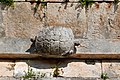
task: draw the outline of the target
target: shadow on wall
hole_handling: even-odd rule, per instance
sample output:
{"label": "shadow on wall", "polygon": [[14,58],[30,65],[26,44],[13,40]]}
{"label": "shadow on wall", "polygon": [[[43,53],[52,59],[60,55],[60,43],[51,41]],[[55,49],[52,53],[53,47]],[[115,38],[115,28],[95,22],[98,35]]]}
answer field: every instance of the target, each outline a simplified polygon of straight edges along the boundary
{"label": "shadow on wall", "polygon": [[[61,59],[57,58],[59,59],[55,59],[49,58],[51,59],[47,58],[43,58],[36,60],[37,59],[33,60],[30,60],[26,61],[27,64],[32,67],[40,69],[51,69],[49,68],[53,67],[57,65],[59,68],[63,67],[67,67],[68,63],[75,62],[85,62],[82,60],[78,60],[72,59],[68,60],[70,59]],[[36,51],[35,44],[35,40],[34,39],[30,39],[30,40],[32,43],[29,49],[27,50],[25,51],[27,52],[31,52],[29,53],[34,54]]]}
{"label": "shadow on wall", "polygon": [[24,52],[27,52],[34,53],[36,50],[35,44],[35,40],[34,39],[30,39],[30,40],[32,43],[29,49]]}
{"label": "shadow on wall", "polygon": [[53,67],[58,66],[59,68],[63,68],[68,66],[68,63],[75,62],[85,62],[85,60],[74,60],[70,59],[72,60],[66,59],[40,59],[38,60],[30,60],[26,62],[29,66],[39,69],[49,69]]}

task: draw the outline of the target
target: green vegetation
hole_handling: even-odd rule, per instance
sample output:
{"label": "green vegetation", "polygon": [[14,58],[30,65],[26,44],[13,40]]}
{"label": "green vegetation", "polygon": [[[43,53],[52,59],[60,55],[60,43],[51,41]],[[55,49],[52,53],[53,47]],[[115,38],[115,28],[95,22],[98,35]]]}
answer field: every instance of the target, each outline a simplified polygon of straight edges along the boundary
{"label": "green vegetation", "polygon": [[114,12],[117,10],[118,6],[119,0],[114,0],[113,4],[114,2]]}
{"label": "green vegetation", "polygon": [[58,67],[59,66],[55,66],[54,72],[53,73],[53,77],[57,77],[60,76],[59,70],[60,71]]}
{"label": "green vegetation", "polygon": [[54,69],[53,73],[53,77],[60,77],[60,72],[63,73],[62,69],[59,69],[59,66],[61,63],[59,60],[56,65],[55,63],[55,66],[51,67]]}
{"label": "green vegetation", "polygon": [[12,0],[0,0],[1,3],[6,5],[7,6],[12,7],[10,6],[14,6],[14,1]]}
{"label": "green vegetation", "polygon": [[[30,67],[29,66],[28,71],[24,71],[25,73],[25,75],[20,78],[23,78],[24,80],[27,79],[33,79],[37,80],[38,78],[42,78],[46,77],[46,73],[37,72],[33,71],[34,70]],[[51,77],[51,72],[50,75]]]}
{"label": "green vegetation", "polygon": [[119,3],[119,0],[114,0],[114,3],[117,4]]}
{"label": "green vegetation", "polygon": [[43,0],[39,1],[41,0],[34,0],[30,2],[32,6],[35,2],[35,7],[33,8],[34,12],[34,15],[36,13],[39,7],[40,7],[40,9],[41,11],[47,7],[47,3]]}
{"label": "green vegetation", "polygon": [[101,79],[105,80],[110,78],[108,77],[107,73],[102,73],[101,75]]}
{"label": "green vegetation", "polygon": [[94,3],[93,2],[92,0],[80,0],[80,2],[82,5],[83,8],[85,5],[85,8],[88,8],[89,4],[90,6]]}
{"label": "green vegetation", "polygon": [[25,72],[25,75],[21,78],[27,79],[35,77],[36,74],[34,73],[36,72],[32,71],[34,70],[29,67],[27,72]]}

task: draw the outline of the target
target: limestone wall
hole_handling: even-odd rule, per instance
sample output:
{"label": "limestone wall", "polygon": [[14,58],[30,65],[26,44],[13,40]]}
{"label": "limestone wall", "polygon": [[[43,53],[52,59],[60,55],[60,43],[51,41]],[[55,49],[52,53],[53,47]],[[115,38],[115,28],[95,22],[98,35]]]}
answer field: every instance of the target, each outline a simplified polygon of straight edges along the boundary
{"label": "limestone wall", "polygon": [[[48,3],[47,5],[47,9],[45,9],[45,17],[41,10],[38,7],[38,11],[34,16],[34,11],[32,10],[34,5],[31,5],[30,2],[24,2],[24,0],[20,2],[15,2],[15,7],[6,9],[3,4],[0,4],[0,52],[25,52],[31,47],[32,43],[29,38],[34,38],[37,34],[43,27],[50,26],[58,26],[69,27],[72,29],[75,36],[76,40],[80,42],[80,46],[77,47],[77,52],[97,52],[109,52],[120,52],[120,29],[119,25],[120,21],[120,4],[116,5],[111,2],[102,2],[100,3],[96,2],[90,7],[89,5],[88,9],[82,8],[79,3],[70,3],[72,2],[64,3]],[[110,78],[110,80],[119,80],[120,74],[120,65],[119,60],[117,61],[95,61],[95,64],[86,64],[84,60],[83,61],[79,60],[60,60],[61,64],[59,65],[60,73],[61,76],[70,77],[91,77],[100,78],[101,74],[103,73],[107,73],[107,74]],[[54,69],[50,68],[56,65],[57,64],[57,60],[45,60],[41,59],[43,60],[1,60],[0,63],[0,76],[1,76],[0,80],[6,80],[2,78],[7,76],[12,77],[19,77],[23,76],[30,66],[33,70],[33,71],[38,72],[45,73],[46,77],[50,77],[50,74],[53,74]]]}
{"label": "limestone wall", "polygon": [[[0,37],[1,43],[0,45],[4,47],[3,49],[1,46],[0,50],[3,51],[10,52],[8,51],[15,52],[22,52],[26,51],[31,43],[30,40],[30,38],[34,38],[39,31],[44,27],[49,26],[57,26],[70,27],[73,31],[74,34],[77,39],[81,39],[79,41],[81,45],[78,50],[80,52],[118,52],[120,51],[119,46],[120,30],[119,29],[119,11],[120,13],[119,6],[119,2],[118,5],[116,5],[111,2],[105,3],[107,2],[104,2],[100,3],[96,2],[90,7],[89,5],[88,9],[82,8],[80,5],[80,3],[74,3],[68,2],[67,4],[63,3],[48,3],[47,5],[47,9],[46,9],[42,11],[38,8],[38,10],[36,14],[34,14],[33,5],[30,4],[30,2],[26,2],[22,1],[24,2],[16,2],[15,5],[14,9],[12,8],[10,8],[6,10],[3,5],[1,5],[0,16],[1,16],[0,23]],[[13,47],[8,47],[11,46],[14,44],[16,46],[13,50]],[[45,12],[45,16],[44,18],[44,14],[42,13]],[[105,45],[103,44],[101,43],[105,43]],[[5,45],[10,45],[8,46]]]}

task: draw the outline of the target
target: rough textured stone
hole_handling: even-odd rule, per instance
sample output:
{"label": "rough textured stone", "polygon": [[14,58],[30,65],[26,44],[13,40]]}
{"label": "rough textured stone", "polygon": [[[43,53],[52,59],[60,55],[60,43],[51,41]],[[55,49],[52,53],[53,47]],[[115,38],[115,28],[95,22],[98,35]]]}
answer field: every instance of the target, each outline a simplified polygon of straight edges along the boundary
{"label": "rough textured stone", "polygon": [[16,38],[12,38],[8,37],[10,38],[0,38],[0,52],[23,52],[27,51],[30,47],[30,44],[32,44],[30,41],[30,39],[26,39]]}
{"label": "rough textured stone", "polygon": [[17,78],[11,77],[0,77],[0,80],[21,80],[21,78]]}
{"label": "rough textured stone", "polygon": [[16,61],[14,69],[14,75],[12,76],[17,77],[21,77],[25,75],[25,72],[29,71],[28,70],[28,64],[24,61],[25,62],[21,61]]}
{"label": "rough textured stone", "polygon": [[89,64],[87,64],[83,62],[79,62],[75,61],[77,62],[72,62],[67,64],[67,67],[63,68],[63,73],[64,71],[63,76],[70,77],[96,77],[100,78],[101,72],[101,68],[100,63],[95,63],[95,65]]}
{"label": "rough textured stone", "polygon": [[[79,77],[74,77],[70,78],[70,77],[65,78],[64,76],[64,78],[58,77],[56,78],[38,78],[37,80],[102,80],[104,79],[94,78],[83,78],[81,77],[77,78]],[[20,78],[8,77],[0,77],[0,80],[24,80],[22,79],[24,78]],[[119,80],[119,78],[112,78],[110,79],[106,79],[109,80]],[[33,77],[32,79],[23,79],[25,80],[35,80]]]}
{"label": "rough textured stone", "polygon": [[5,36],[5,29],[2,24],[3,23],[3,19],[2,10],[2,4],[0,2],[0,38]]}
{"label": "rough textured stone", "polygon": [[114,33],[110,27],[109,22],[109,18],[114,18],[114,5],[111,3],[94,3],[96,4],[92,5],[92,7],[88,9],[87,14],[86,12],[87,18],[87,20],[88,24],[87,22],[88,25],[87,38],[92,39],[106,39],[113,38]]}
{"label": "rough textured stone", "polygon": [[1,68],[0,72],[0,76],[13,76],[14,66],[15,64],[12,62],[7,62],[1,61],[0,64],[0,70]]}
{"label": "rough textured stone", "polygon": [[[5,31],[6,36],[18,37],[22,38],[31,37],[35,36],[38,31],[41,30],[42,27],[46,25],[53,26],[62,26],[69,27],[72,29],[75,36],[80,38],[99,39],[109,39],[115,38],[115,39],[119,37],[119,5],[118,3],[118,7],[115,11],[115,5],[111,3],[97,3],[93,4],[89,9],[89,6],[87,12],[86,9],[81,7],[80,4],[81,3],[70,3],[66,4],[56,3],[57,4],[52,3],[48,3],[47,8],[46,17],[46,21],[39,21],[41,20],[41,16],[44,14],[37,14],[41,12],[39,9],[34,18],[33,15],[35,13],[33,13],[30,7],[31,6],[30,4],[26,2],[27,3],[17,3],[15,9],[11,9],[11,8],[7,11],[4,10],[3,13],[3,32]],[[5,27],[6,30],[4,30]],[[20,12],[21,11],[23,12]],[[37,18],[39,19],[36,19]]]}
{"label": "rough textured stone", "polygon": [[44,25],[43,26],[44,22],[45,21],[41,22],[39,17],[36,18],[34,15],[34,11],[32,10],[31,9],[31,4],[26,2],[27,3],[21,2],[21,3],[17,3],[16,2],[15,7],[14,9],[10,8],[8,10],[4,10],[2,11],[3,13],[3,27],[6,28],[5,31],[6,36],[11,37],[23,38],[27,38],[34,37],[37,33]]}
{"label": "rough textured stone", "polygon": [[51,75],[53,75],[53,71],[52,67],[53,67],[55,66],[51,63],[53,63],[57,61],[48,60],[50,61],[46,60],[29,60],[29,62],[27,63],[33,71],[34,72],[38,75],[39,75],[40,78],[42,74],[43,75],[44,73],[44,78],[49,77],[49,78],[54,76]]}
{"label": "rough textured stone", "polygon": [[[90,6],[86,9],[81,7],[80,3],[52,3],[48,3],[47,10],[44,18],[43,19],[43,15],[39,8],[37,12],[33,17],[34,12],[30,9],[33,8],[34,5],[31,6],[31,4],[27,2],[22,2],[20,3],[16,3],[15,7],[14,9],[10,8],[6,10],[1,9],[5,6],[0,5],[0,51],[3,52],[25,52],[29,48],[31,44],[29,38],[34,37],[41,29],[47,25],[50,26],[63,26],[67,28],[67,27],[72,29],[75,36],[76,37],[80,38],[79,41],[81,45],[77,48],[78,52],[120,52],[120,24],[120,4],[116,5],[112,3],[104,3],[106,2],[100,3],[94,3],[90,8]],[[95,65],[88,65],[83,62],[78,61],[74,62],[73,59],[70,63],[63,63],[64,66],[60,67],[60,69],[63,69],[64,73],[60,75],[71,77],[100,77],[101,73],[101,67],[100,63],[96,63]],[[111,77],[110,80],[120,80],[119,78],[120,74],[119,63],[112,63],[108,62],[110,63],[103,63],[102,66],[104,72],[105,72]],[[13,76],[13,71],[11,65],[15,65],[11,62],[9,66],[7,62],[0,62],[1,74],[1,76]],[[34,62],[34,64],[31,63],[31,68],[32,66],[34,70],[49,71],[50,69],[51,64],[45,65],[47,64],[43,61],[44,62]],[[61,42],[62,40],[63,42],[59,43],[59,41],[49,43],[46,39],[46,42],[48,42],[48,47],[52,45],[49,44],[57,45],[54,49],[60,47],[58,46],[60,44],[64,47],[67,47],[64,45],[71,44],[65,40],[63,39],[65,38],[60,38]],[[17,64],[16,62],[15,71],[16,69],[15,74],[14,76],[18,76],[22,74],[21,72],[19,75],[19,71],[26,69],[26,67],[24,67],[28,64],[21,65],[24,63]],[[0,78],[2,80],[9,80],[9,78]],[[54,36],[54,41],[57,37],[59,36]],[[63,78],[59,80],[67,80],[66,78],[64,79]],[[52,61],[48,60],[49,63],[52,63]],[[58,79],[56,78],[52,79],[51,77],[51,80]],[[58,32],[56,31],[57,34],[59,34],[59,30]],[[48,36],[48,39],[52,37]],[[117,77],[118,78],[113,78],[113,77]],[[48,50],[49,52],[49,48],[47,48]],[[61,33],[65,34],[64,32]],[[72,1],[74,0],[69,0]],[[95,79],[90,79],[93,80]]]}
{"label": "rough textured stone", "polygon": [[[99,80],[96,78],[81,78],[83,77],[77,78],[72,77],[74,78],[64,78],[58,77],[56,78],[38,78],[37,80]],[[1,77],[0,80],[23,80],[22,78],[18,78],[10,77]],[[33,77],[32,79],[23,79],[25,80],[35,80]]]}
{"label": "rough textured stone", "polygon": [[26,63],[34,70],[32,71],[36,72],[36,75],[39,71],[42,75],[42,73],[45,73],[45,77],[53,77],[53,73],[55,69],[56,64],[60,64],[57,66],[59,69],[60,76],[67,77],[95,77],[100,78],[101,72],[101,63],[97,62],[94,64],[90,63],[92,64],[87,64],[83,61],[84,62],[79,62],[79,60],[65,60],[58,63],[58,60],[51,60],[53,59],[49,60],[44,60],[46,59],[42,60],[44,59],[40,60],[30,60],[29,63]]}
{"label": "rough textured stone", "polygon": [[53,26],[49,27],[48,27],[40,31],[35,41],[35,45],[37,50],[38,51],[44,54],[47,53],[45,54],[56,55],[61,55],[68,52],[72,50],[74,51],[74,36],[72,30],[70,28],[66,28],[61,26],[56,27],[58,26],[51,27]]}
{"label": "rough textured stone", "polygon": [[76,37],[85,38],[86,36],[87,31],[86,22],[86,18],[85,11],[84,7],[83,10],[80,5],[80,3],[68,3],[66,4],[62,3],[64,4],[59,3],[53,4],[55,3],[48,3],[47,13],[46,15],[48,19],[47,20],[47,24],[51,26],[61,26],[68,27],[72,29],[75,36]]}
{"label": "rough textured stone", "polygon": [[[103,73],[107,73],[108,77],[112,78],[119,78],[120,76],[120,66],[119,68],[120,64],[120,63],[116,61],[117,62],[104,62],[102,63]],[[114,79],[116,80],[118,79]]]}
{"label": "rough textured stone", "polygon": [[104,52],[118,52],[119,54],[120,50],[119,48],[120,46],[120,40],[118,39],[80,39],[78,40],[80,44],[81,45],[77,47],[77,52],[97,52],[95,53]]}

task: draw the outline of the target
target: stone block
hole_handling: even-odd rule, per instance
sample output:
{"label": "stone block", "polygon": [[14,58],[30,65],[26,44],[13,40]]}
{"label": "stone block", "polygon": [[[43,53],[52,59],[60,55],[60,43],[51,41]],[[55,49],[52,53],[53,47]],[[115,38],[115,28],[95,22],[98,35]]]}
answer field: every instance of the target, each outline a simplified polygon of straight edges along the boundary
{"label": "stone block", "polygon": [[32,69],[32,70],[35,74],[37,76],[41,78],[50,77],[52,77],[53,71],[52,67],[54,67],[54,63],[56,63],[55,59],[54,61],[52,60],[45,60],[41,59],[43,60],[30,60],[29,63],[30,69]]}
{"label": "stone block", "polygon": [[18,4],[17,2],[14,9],[10,8],[8,8],[10,9],[4,12],[3,20],[3,24],[5,24],[2,26],[6,28],[5,33],[7,37],[27,38],[34,38],[39,31],[44,25],[44,22],[40,21],[41,18],[38,16],[41,14],[35,15],[38,13],[34,14],[34,10],[31,9],[32,5],[28,2],[19,2]]}
{"label": "stone block", "polygon": [[31,44],[30,39],[22,39],[18,38],[20,39],[16,38],[4,37],[6,38],[0,38],[0,51],[3,52],[23,52],[27,51],[30,47],[32,43]]}
{"label": "stone block", "polygon": [[[116,61],[117,62],[103,62],[102,65],[103,73],[106,73],[109,78],[116,78],[115,80],[120,77],[120,63]],[[115,79],[111,79],[113,80]]]}
{"label": "stone block", "polygon": [[1,61],[0,64],[0,70],[1,68],[0,72],[0,76],[13,76],[13,74],[15,63],[11,62],[7,61],[9,62]]}
{"label": "stone block", "polygon": [[118,52],[119,54],[120,50],[119,48],[120,46],[120,40],[118,39],[79,39],[80,46],[77,47],[77,52]]}
{"label": "stone block", "polygon": [[5,76],[6,77],[0,77],[0,80],[20,80],[20,78],[18,79],[13,77],[9,77]]}
{"label": "stone block", "polygon": [[21,77],[25,75],[25,71],[27,74],[28,68],[28,64],[26,62],[28,61],[24,62],[26,61],[19,61],[15,62],[16,66],[15,64],[14,71],[14,77]]}
{"label": "stone block", "polygon": [[71,2],[79,2],[79,0],[68,0]]}
{"label": "stone block", "polygon": [[64,3],[55,3],[57,4],[52,3],[48,3],[47,8],[47,13],[46,15],[48,19],[47,22],[48,25],[53,26],[59,26],[68,27],[72,29],[75,36],[84,37],[86,34],[87,27],[86,26],[86,16],[84,12],[85,11],[84,7],[82,10],[82,6],[81,8],[80,4],[76,3],[66,3],[68,4]]}
{"label": "stone block", "polygon": [[27,1],[25,0],[13,0],[16,1]]}
{"label": "stone block", "polygon": [[62,68],[62,69],[64,73],[63,72],[62,76],[69,77],[96,77],[100,78],[101,72],[101,64],[99,63],[95,63],[95,65],[89,64],[84,63],[86,62],[73,62],[75,61],[68,63],[67,67]]}
{"label": "stone block", "polygon": [[[80,78],[76,77],[71,78],[69,77],[70,78],[66,78],[64,77],[65,78],[59,77],[55,77],[57,78],[38,78],[37,80],[100,80],[102,79],[92,78],[86,78],[78,77]],[[19,78],[7,77],[1,77],[0,80],[23,80],[23,78]],[[34,80],[36,79],[32,78],[30,79],[24,79],[27,80]]]}
{"label": "stone block", "polygon": [[106,1],[115,1],[113,0],[103,0]]}
{"label": "stone block", "polygon": [[64,2],[64,0],[46,0],[44,1],[56,2]]}
{"label": "stone block", "polygon": [[[95,77],[100,78],[101,72],[101,63],[97,62],[96,61],[95,65],[89,64],[84,63],[86,62],[80,62],[76,60],[70,60],[68,61],[64,61],[63,63],[63,61],[59,64],[61,65],[58,65],[60,76],[67,77]],[[30,68],[34,71],[37,76],[39,72],[40,75],[45,74],[44,78],[47,77],[53,77],[53,73],[55,69],[55,65],[58,64],[57,61],[58,60],[48,60],[50,61],[46,60],[31,60],[29,63]]]}

